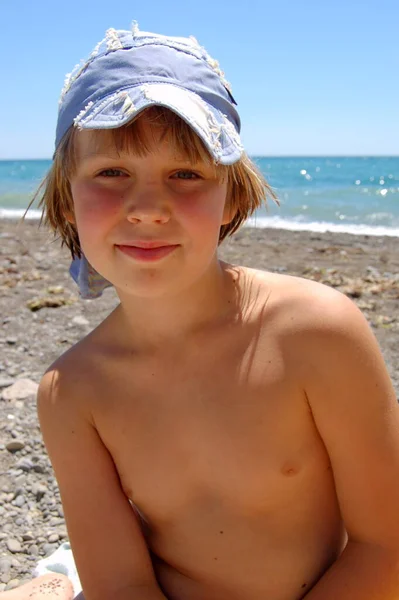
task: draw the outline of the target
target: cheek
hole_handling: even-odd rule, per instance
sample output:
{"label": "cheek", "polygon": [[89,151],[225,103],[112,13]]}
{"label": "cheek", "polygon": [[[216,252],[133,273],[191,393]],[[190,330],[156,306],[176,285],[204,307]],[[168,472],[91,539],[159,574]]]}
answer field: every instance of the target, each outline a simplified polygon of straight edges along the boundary
{"label": "cheek", "polygon": [[94,184],[77,183],[71,185],[71,189],[73,198],[76,223],[80,236],[88,235],[99,232],[106,225],[112,223],[114,217],[119,213],[121,201],[121,197],[116,194]]}
{"label": "cheek", "polygon": [[201,194],[199,195],[195,194],[187,196],[178,204],[179,219],[184,220],[186,226],[192,230],[199,230],[203,233],[207,232],[212,233],[219,230],[223,216],[226,193],[224,189],[219,189],[213,193]]}

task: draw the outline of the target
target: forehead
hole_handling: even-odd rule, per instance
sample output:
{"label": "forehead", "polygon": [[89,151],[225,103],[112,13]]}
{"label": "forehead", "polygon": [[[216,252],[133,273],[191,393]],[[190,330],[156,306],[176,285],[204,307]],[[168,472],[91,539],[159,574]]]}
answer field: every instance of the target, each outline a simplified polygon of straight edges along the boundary
{"label": "forehead", "polygon": [[129,155],[141,157],[148,156],[149,154],[190,164],[203,163],[213,164],[213,161],[195,133],[187,136],[187,130],[179,131],[172,126],[154,123],[143,119],[130,126],[116,129],[81,130],[75,131],[74,140],[74,147],[76,158],[80,161],[100,155],[104,155],[113,158]]}
{"label": "forehead", "polygon": [[101,155],[118,158],[125,155],[143,157],[149,154],[169,160],[175,160],[193,165],[200,163],[208,165],[217,170],[222,167],[216,164],[202,141],[190,126],[177,115],[171,111],[162,107],[156,106],[146,110],[126,125],[119,128],[98,130],[74,130],[72,146],[75,160],[81,161],[85,158]]}
{"label": "forehead", "polygon": [[75,148],[80,159],[88,155],[94,155],[100,152],[112,155],[118,155],[126,153],[133,153],[141,154],[140,150],[159,154],[161,145],[163,151],[172,148],[171,135],[164,131],[158,126],[148,123],[143,123],[140,127],[140,135],[138,136],[137,128],[125,128],[97,130],[79,130],[75,132]]}

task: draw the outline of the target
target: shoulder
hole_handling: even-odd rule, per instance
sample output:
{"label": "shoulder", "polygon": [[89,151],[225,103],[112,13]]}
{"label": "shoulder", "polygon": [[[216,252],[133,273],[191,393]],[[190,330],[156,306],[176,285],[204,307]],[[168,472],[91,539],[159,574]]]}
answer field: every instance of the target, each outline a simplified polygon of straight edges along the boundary
{"label": "shoulder", "polygon": [[356,398],[361,398],[373,389],[385,390],[386,397],[394,397],[392,387],[382,353],[376,338],[366,318],[352,300],[334,288],[306,279],[264,272],[256,271],[253,275],[261,290],[260,296],[267,300],[262,318],[263,331],[272,333],[283,356],[287,367],[304,389],[313,391],[311,397],[326,397],[327,393],[335,397],[347,398],[348,394]]}
{"label": "shoulder", "polygon": [[315,365],[321,361],[327,362],[336,361],[357,347],[367,345],[374,353],[379,352],[379,348],[368,322],[354,302],[338,290],[317,282],[297,277],[253,270],[248,270],[247,275],[252,278],[253,287],[259,290],[256,295],[262,320],[263,331],[271,332],[279,342],[281,348],[287,358],[291,358],[296,365],[304,364]]}
{"label": "shoulder", "polygon": [[338,326],[344,319],[350,319],[355,315],[362,317],[361,313],[354,302],[341,292],[333,288],[315,281],[299,277],[246,268],[245,273],[252,286],[260,291],[257,295],[260,301],[268,299],[269,314],[272,313],[275,318],[280,317],[283,321],[288,317],[299,326],[313,330],[318,327],[325,328],[331,326]]}
{"label": "shoulder", "polygon": [[96,359],[96,348],[89,335],[70,348],[53,362],[47,369],[40,381],[38,390],[37,405],[39,416],[43,410],[55,410],[61,414],[68,411],[77,409],[81,413],[90,414],[90,401],[92,394],[93,384],[98,378],[98,365],[102,363]]}
{"label": "shoulder", "polygon": [[115,334],[115,320],[114,311],[85,337],[70,348],[54,361],[48,368],[42,378],[39,385],[37,402],[39,411],[47,406],[57,407],[60,412],[64,410],[75,410],[93,422],[95,412],[106,397],[107,384],[112,376],[112,371],[119,349],[118,340]]}

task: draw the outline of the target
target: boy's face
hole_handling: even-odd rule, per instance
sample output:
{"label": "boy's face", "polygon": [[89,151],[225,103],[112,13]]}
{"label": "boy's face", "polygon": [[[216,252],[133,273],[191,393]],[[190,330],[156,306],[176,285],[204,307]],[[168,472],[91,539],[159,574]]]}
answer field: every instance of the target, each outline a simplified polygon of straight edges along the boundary
{"label": "boy's face", "polygon": [[[129,152],[118,153],[106,131],[79,131],[76,137],[77,169],[70,181],[74,205],[74,215],[69,218],[76,224],[82,249],[88,260],[99,273],[113,284],[118,291],[140,296],[155,297],[170,294],[190,286],[215,265],[220,226],[230,221],[232,216],[226,206],[227,181],[219,181],[213,166],[204,162],[192,164],[184,157],[175,155],[167,136],[161,140],[162,129],[143,120],[142,126],[150,152],[141,157]],[[172,247],[147,251],[136,247],[150,241],[159,246],[171,245]]]}

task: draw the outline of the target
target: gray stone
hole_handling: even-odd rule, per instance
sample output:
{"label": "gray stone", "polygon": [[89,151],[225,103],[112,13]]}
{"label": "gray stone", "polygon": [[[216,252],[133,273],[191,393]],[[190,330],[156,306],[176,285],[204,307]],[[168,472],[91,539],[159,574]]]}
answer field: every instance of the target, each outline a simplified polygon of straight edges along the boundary
{"label": "gray stone", "polygon": [[6,540],[6,545],[9,551],[13,553],[17,553],[22,551],[22,548],[20,542],[14,538],[10,538]]}
{"label": "gray stone", "polygon": [[25,443],[20,440],[15,440],[6,444],[6,448],[8,451],[13,453],[23,449],[25,447]]}
{"label": "gray stone", "polygon": [[20,580],[18,579],[13,579],[9,581],[5,588],[6,591],[17,588],[20,584]]}
{"label": "gray stone", "polygon": [[52,544],[48,543],[44,543],[42,547],[43,552],[44,550],[45,556],[48,556],[52,554],[57,548],[57,544],[53,543]]}
{"label": "gray stone", "polygon": [[76,315],[72,320],[72,322],[74,325],[83,326],[89,326],[89,321],[84,317],[80,315]]}
{"label": "gray stone", "polygon": [[52,527],[56,527],[64,524],[64,519],[55,517],[52,517],[49,522],[49,525]]}
{"label": "gray stone", "polygon": [[33,544],[28,547],[28,551],[29,555],[33,556],[34,557],[39,555],[39,548],[37,544]]}
{"label": "gray stone", "polygon": [[11,568],[11,560],[7,557],[1,557],[0,560],[0,574],[5,574],[9,572]]}
{"label": "gray stone", "polygon": [[2,390],[1,398],[4,400],[20,400],[28,398],[33,396],[35,397],[37,393],[38,388],[38,384],[33,381],[29,379],[18,379],[14,384]]}
{"label": "gray stone", "polygon": [[15,557],[11,557],[11,563],[12,567],[16,568],[20,568],[21,566],[21,564],[19,560]]}
{"label": "gray stone", "polygon": [[14,496],[13,499],[17,498],[19,495],[23,494],[24,490],[24,488],[22,487],[17,487],[14,492]]}
{"label": "gray stone", "polygon": [[32,468],[32,469],[34,472],[43,474],[46,473],[46,469],[43,465],[39,464],[34,464]]}
{"label": "gray stone", "polygon": [[33,466],[33,462],[29,459],[25,457],[24,457],[20,459],[19,459],[16,464],[16,467],[23,470],[24,471],[28,472],[28,471],[32,470]]}
{"label": "gray stone", "polygon": [[15,382],[15,380],[11,378],[7,378],[4,377],[0,378],[0,389],[12,386]]}
{"label": "gray stone", "polygon": [[[25,504],[26,501],[24,496],[23,495],[19,495],[12,503],[14,506],[21,507]],[[19,524],[18,522],[17,524]]]}
{"label": "gray stone", "polygon": [[36,499],[36,501],[40,501],[46,493],[48,490],[46,486],[40,484],[36,484],[33,489],[33,494],[35,495]]}

